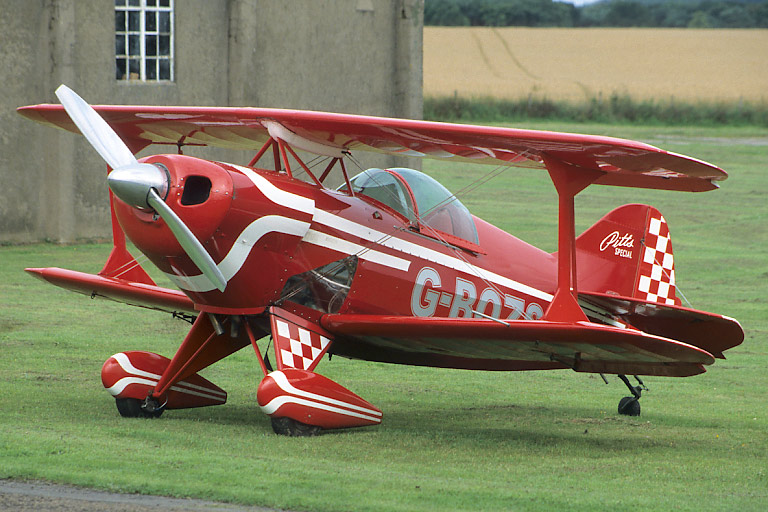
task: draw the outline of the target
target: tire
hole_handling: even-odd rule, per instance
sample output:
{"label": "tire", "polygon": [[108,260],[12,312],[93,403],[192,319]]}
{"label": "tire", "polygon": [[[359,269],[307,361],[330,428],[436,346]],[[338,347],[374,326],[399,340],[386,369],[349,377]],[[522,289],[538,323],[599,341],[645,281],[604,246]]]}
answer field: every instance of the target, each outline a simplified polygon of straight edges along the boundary
{"label": "tire", "polygon": [[625,397],[620,400],[618,407],[618,413],[622,415],[633,416],[640,416],[641,411],[641,407],[638,399],[634,397]]}
{"label": "tire", "polygon": [[272,429],[276,434],[294,437],[309,437],[318,435],[321,429],[320,427],[302,423],[287,417],[282,417],[276,418],[271,418]]}
{"label": "tire", "polygon": [[131,398],[116,398],[116,406],[119,413],[122,417],[139,418],[157,418],[161,416],[163,412],[163,408],[152,412],[148,412],[141,407],[143,402],[142,400]]}

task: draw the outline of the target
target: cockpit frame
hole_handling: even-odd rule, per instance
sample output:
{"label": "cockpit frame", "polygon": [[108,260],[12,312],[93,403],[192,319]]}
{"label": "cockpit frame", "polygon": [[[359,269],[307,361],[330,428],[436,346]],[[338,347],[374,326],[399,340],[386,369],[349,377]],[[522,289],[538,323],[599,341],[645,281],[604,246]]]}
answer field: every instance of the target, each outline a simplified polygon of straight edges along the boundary
{"label": "cockpit frame", "polygon": [[[405,168],[382,169],[371,168],[350,179],[351,191],[357,196],[381,206],[403,218],[411,230],[445,244],[457,247],[475,253],[484,253],[479,244],[477,232],[473,217],[463,204],[441,184],[427,175],[416,170]],[[338,189],[343,192],[350,192],[346,184]]]}

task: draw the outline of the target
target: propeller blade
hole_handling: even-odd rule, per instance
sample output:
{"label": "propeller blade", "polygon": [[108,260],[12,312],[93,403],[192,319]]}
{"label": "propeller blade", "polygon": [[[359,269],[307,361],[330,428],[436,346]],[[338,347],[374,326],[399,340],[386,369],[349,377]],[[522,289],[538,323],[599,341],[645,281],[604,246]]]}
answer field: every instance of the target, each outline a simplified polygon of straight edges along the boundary
{"label": "propeller blade", "polygon": [[227,281],[214,261],[202,245],[195,236],[177,215],[163,200],[157,193],[154,188],[151,188],[147,197],[147,202],[163,219],[174,234],[176,238],[186,253],[203,273],[222,293],[226,289]]}
{"label": "propeller blade", "polygon": [[139,163],[131,151],[106,121],[88,104],[88,103],[63,83],[55,92],[66,111],[80,131],[99,154],[113,170],[108,177],[108,185],[115,195],[128,204],[138,208],[151,207],[162,217],[185,252],[209,280],[221,291],[225,290],[227,282],[215,262],[192,232],[169,206],[164,201],[158,193],[166,194],[169,186],[168,177],[156,165]]}
{"label": "propeller blade", "polygon": [[112,169],[138,163],[136,159],[130,150],[117,134],[95,110],[78,95],[68,87],[62,84],[57,89],[55,93],[66,111],[81,132]]}

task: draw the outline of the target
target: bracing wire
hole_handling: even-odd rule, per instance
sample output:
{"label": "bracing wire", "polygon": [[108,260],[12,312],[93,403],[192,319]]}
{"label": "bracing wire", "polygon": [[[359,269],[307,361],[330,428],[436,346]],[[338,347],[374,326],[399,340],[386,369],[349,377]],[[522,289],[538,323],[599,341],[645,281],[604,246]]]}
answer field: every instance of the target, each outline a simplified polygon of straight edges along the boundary
{"label": "bracing wire", "polygon": [[149,260],[149,258],[143,254],[138,258],[134,257],[119,267],[115,269],[110,277],[119,278],[137,267],[141,267],[143,263]]}
{"label": "bracing wire", "polygon": [[[466,186],[456,193],[452,194],[448,197],[420,216],[412,207],[409,212],[418,221],[427,214],[458,199],[459,194],[467,194],[509,169],[512,165],[502,165],[493,168],[488,172]],[[456,256],[459,259],[467,266],[468,272],[475,276],[496,292],[501,298],[505,295],[496,285],[483,276],[477,267],[471,264],[460,250],[441,236],[440,232],[431,227],[427,224],[419,222],[419,227],[428,231],[431,237],[435,238],[445,246],[450,248]],[[393,229],[378,240],[369,242],[371,244],[382,244],[387,240],[393,237],[395,233],[399,228],[394,226]],[[349,155],[352,162],[361,170],[363,169],[359,162],[350,155]],[[530,320],[532,318],[524,311],[520,311],[523,317]],[[358,252],[358,256],[372,249],[369,247]],[[399,199],[392,194],[388,189],[384,189],[393,196],[394,199]],[[370,178],[377,183],[374,177]]]}

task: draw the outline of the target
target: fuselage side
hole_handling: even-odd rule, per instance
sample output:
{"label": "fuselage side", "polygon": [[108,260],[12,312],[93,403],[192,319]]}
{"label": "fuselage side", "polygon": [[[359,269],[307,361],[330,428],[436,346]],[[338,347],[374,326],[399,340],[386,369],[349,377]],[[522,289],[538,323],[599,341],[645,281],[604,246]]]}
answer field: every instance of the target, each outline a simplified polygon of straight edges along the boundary
{"label": "fuselage side", "polygon": [[[218,292],[180,250],[173,250],[172,237],[164,235],[162,221],[123,205],[117,209],[118,218],[129,237],[169,278],[194,300],[200,310],[228,314],[256,314],[268,306],[288,299],[286,285],[292,277],[353,257],[357,266],[340,312],[425,316],[475,317],[487,316],[504,319],[534,319],[542,317],[555,289],[556,258],[475,217],[480,250],[469,250],[432,230],[425,229],[385,205],[366,196],[331,190],[278,173],[232,165],[204,163],[201,169],[197,160],[169,154],[146,159],[169,168],[172,185],[167,201],[201,239],[228,280],[225,292]],[[185,197],[185,188],[200,174],[225,188],[231,183],[231,192],[211,188],[208,199],[188,206],[172,197]],[[215,212],[216,227],[211,229],[210,202],[219,205]]]}

